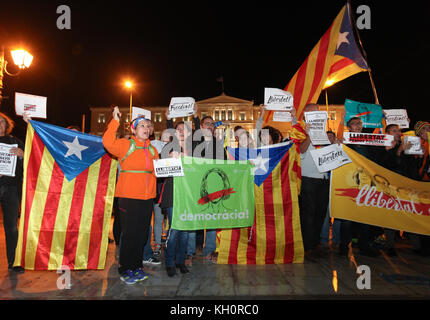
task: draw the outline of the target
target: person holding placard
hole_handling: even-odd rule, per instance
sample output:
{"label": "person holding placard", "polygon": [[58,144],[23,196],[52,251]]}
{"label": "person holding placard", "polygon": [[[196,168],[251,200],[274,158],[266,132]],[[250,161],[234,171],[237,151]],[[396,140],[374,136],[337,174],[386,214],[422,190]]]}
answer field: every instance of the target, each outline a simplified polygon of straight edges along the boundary
{"label": "person holding placard", "polygon": [[430,181],[430,175],[429,171],[430,167],[429,146],[428,136],[427,133],[430,132],[430,123],[425,121],[418,121],[414,127],[415,132],[416,136],[420,137],[421,141],[421,145],[424,155],[419,157],[421,159],[418,173],[420,180],[425,181]]}
{"label": "person holding placard", "polygon": [[[21,140],[11,135],[15,123],[4,113],[0,113],[0,143],[3,151],[0,158],[1,171],[0,174],[0,202],[3,213],[3,222],[5,234],[8,269],[16,271],[22,271],[22,267],[13,267],[18,236],[17,224],[19,215],[19,207],[21,199],[23,172],[23,167],[24,145]],[[10,167],[14,162],[16,167]]]}
{"label": "person holding placard", "polygon": [[148,275],[142,270],[142,260],[144,249],[148,236],[150,221],[153,209],[153,200],[156,196],[156,178],[152,161],[159,158],[157,150],[150,144],[149,137],[153,126],[151,121],[142,117],[133,120],[130,125],[133,136],[129,139],[116,139],[116,133],[119,127],[121,114],[117,106],[113,111],[113,118],[103,136],[103,144],[107,151],[118,158],[121,167],[115,192],[121,213],[121,228],[122,232],[120,248],[119,266],[118,270],[121,276],[121,280],[128,284],[132,284],[147,279]]}

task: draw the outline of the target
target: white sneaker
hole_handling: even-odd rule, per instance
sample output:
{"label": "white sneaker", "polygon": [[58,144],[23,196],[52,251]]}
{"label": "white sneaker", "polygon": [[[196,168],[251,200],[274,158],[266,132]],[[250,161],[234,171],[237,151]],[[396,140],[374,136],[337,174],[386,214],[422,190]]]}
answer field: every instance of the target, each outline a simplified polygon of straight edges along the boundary
{"label": "white sneaker", "polygon": [[157,265],[161,264],[161,261],[154,257],[152,257],[146,260],[143,260],[142,263],[145,264]]}

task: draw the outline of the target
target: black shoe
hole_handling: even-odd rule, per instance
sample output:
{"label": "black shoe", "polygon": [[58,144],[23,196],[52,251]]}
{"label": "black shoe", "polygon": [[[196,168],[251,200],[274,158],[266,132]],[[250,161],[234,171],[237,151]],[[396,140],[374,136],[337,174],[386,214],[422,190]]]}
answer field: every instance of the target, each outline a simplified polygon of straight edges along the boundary
{"label": "black shoe", "polygon": [[361,249],[359,250],[360,254],[366,256],[371,257],[375,257],[380,256],[380,254],[379,250],[376,249],[371,247],[367,247],[369,248]]}
{"label": "black shoe", "polygon": [[190,272],[184,264],[176,264],[176,268],[179,268],[181,273],[184,274],[188,273]]}
{"label": "black shoe", "polygon": [[340,244],[338,254],[340,256],[346,257],[348,256],[349,248],[348,246],[341,246]]}
{"label": "black shoe", "polygon": [[385,250],[386,254],[390,257],[394,257],[397,256],[397,253],[395,249],[393,248],[388,248],[386,249]]}
{"label": "black shoe", "polygon": [[166,270],[169,277],[171,277],[175,276],[176,272],[176,269],[173,267],[166,267]]}
{"label": "black shoe", "polygon": [[108,238],[108,242],[109,244],[114,242],[114,240],[110,238]]}

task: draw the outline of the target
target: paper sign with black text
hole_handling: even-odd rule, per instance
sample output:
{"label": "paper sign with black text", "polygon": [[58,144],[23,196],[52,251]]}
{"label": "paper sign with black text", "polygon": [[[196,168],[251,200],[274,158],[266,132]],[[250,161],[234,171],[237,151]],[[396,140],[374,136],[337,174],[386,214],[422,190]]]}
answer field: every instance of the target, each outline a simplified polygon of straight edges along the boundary
{"label": "paper sign with black text", "polygon": [[408,128],[409,128],[409,124],[408,117],[406,109],[386,109],[382,111],[384,111],[386,120],[386,124],[387,126],[391,124],[398,124],[401,129]]}
{"label": "paper sign with black text", "polygon": [[136,107],[132,107],[132,118],[133,120],[139,117],[144,116],[146,120],[147,119],[151,120],[151,111],[141,108]]}
{"label": "paper sign with black text", "polygon": [[46,113],[47,105],[47,97],[21,93],[15,92],[15,110],[16,114],[22,116],[25,111],[29,117],[34,118],[42,118],[46,119],[47,117]]}
{"label": "paper sign with black text", "polygon": [[191,97],[174,97],[173,99],[172,97],[169,106],[169,116],[172,118],[183,117],[187,117],[194,114],[194,111],[195,99]]}
{"label": "paper sign with black text", "polygon": [[310,126],[309,136],[313,145],[325,145],[330,144],[326,131],[326,127],[328,116],[326,111],[314,111],[310,112],[305,112],[304,115],[306,124],[309,124]]}
{"label": "paper sign with black text", "polygon": [[321,173],[333,170],[343,165],[351,162],[351,160],[348,156],[343,150],[343,146],[336,143],[328,146],[310,151],[316,166]]}
{"label": "paper sign with black text", "polygon": [[264,103],[266,110],[284,111],[288,111],[292,110],[293,106],[293,97],[290,92],[275,88],[265,88],[264,99]]}
{"label": "paper sign with black text", "polygon": [[167,158],[163,159],[153,160],[154,165],[154,169],[156,177],[160,178],[169,177],[184,176],[183,168],[181,158]]}
{"label": "paper sign with black text", "polygon": [[292,121],[292,117],[290,112],[276,111],[273,114],[273,121],[276,122],[290,122]]}
{"label": "paper sign with black text", "polygon": [[6,144],[0,143],[0,175],[9,176],[10,176],[14,177],[15,175],[17,156],[10,153],[10,149],[18,147],[18,145],[16,144]]}
{"label": "paper sign with black text", "polygon": [[394,136],[391,135],[381,134],[361,133],[349,132],[344,132],[343,136],[344,138],[344,144],[357,144],[361,145],[380,146],[391,146]]}
{"label": "paper sign with black text", "polygon": [[411,143],[411,147],[410,148],[405,150],[404,153],[408,155],[423,155],[424,153],[422,149],[421,140],[421,138],[417,136],[411,136],[405,135],[404,137],[405,143]]}

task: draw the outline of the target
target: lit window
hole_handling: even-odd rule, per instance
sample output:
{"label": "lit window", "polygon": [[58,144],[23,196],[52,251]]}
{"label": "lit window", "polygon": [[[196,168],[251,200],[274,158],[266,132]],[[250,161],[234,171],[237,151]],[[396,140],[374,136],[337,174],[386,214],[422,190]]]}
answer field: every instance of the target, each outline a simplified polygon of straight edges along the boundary
{"label": "lit window", "polygon": [[155,120],[154,118],[155,122],[161,122],[162,121],[162,117],[161,113],[156,113],[155,116]]}
{"label": "lit window", "polygon": [[233,120],[233,111],[232,110],[228,110],[227,117],[228,115],[228,119],[226,120]]}
{"label": "lit window", "polygon": [[220,119],[220,115],[219,110],[215,110],[215,121],[219,121]]}
{"label": "lit window", "polygon": [[224,121],[226,120],[226,112],[227,111],[223,110],[221,112],[221,120]]}
{"label": "lit window", "polygon": [[160,140],[160,132],[155,132],[154,136],[155,134],[155,139],[158,140]]}
{"label": "lit window", "polygon": [[240,112],[240,114],[239,118],[241,121],[245,121],[246,119],[246,113],[244,112]]}
{"label": "lit window", "polygon": [[105,121],[105,114],[99,114],[98,117],[98,123],[105,123],[106,119]]}
{"label": "lit window", "polygon": [[336,111],[330,111],[329,114],[329,120],[336,120]]}

